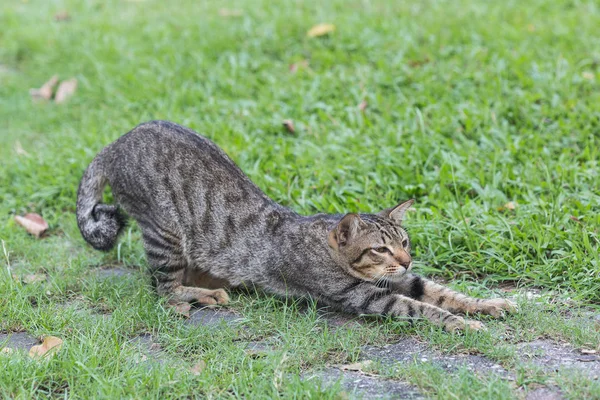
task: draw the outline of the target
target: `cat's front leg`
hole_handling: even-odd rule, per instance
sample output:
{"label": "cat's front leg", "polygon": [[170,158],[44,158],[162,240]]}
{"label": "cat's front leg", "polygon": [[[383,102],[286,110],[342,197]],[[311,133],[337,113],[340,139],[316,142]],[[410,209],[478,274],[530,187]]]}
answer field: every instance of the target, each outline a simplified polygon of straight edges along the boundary
{"label": "cat's front leg", "polygon": [[465,320],[463,317],[455,315],[448,311],[436,306],[401,295],[396,293],[392,293],[389,289],[381,288],[368,284],[363,284],[362,287],[356,289],[350,298],[347,299],[346,307],[350,307],[352,311],[364,314],[375,314],[409,318],[425,318],[434,323],[442,326],[449,331],[459,331],[468,328],[474,330],[479,330],[484,329],[484,325],[477,321]]}
{"label": "cat's front leg", "polygon": [[401,294],[426,303],[431,304],[452,312],[471,313],[478,313],[490,315],[497,318],[504,316],[505,313],[512,313],[518,310],[517,305],[511,301],[502,298],[488,299],[478,299],[467,296],[429,280],[420,277],[416,275],[408,274],[399,281],[392,284],[394,292]]}

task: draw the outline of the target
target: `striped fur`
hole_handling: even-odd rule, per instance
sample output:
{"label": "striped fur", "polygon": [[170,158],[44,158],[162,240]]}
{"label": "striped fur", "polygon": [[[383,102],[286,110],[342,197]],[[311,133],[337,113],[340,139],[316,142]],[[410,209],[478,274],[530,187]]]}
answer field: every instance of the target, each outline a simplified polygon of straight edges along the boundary
{"label": "striped fur", "polygon": [[[96,249],[107,250],[114,246],[125,223],[124,211],[137,222],[142,232],[146,254],[158,293],[178,300],[206,304],[227,304],[228,298],[225,287],[254,286],[284,296],[310,296],[337,309],[360,314],[377,314],[408,318],[426,318],[451,330],[482,327],[480,323],[467,320],[453,313],[483,313],[495,316],[514,309],[514,304],[502,299],[486,300],[473,299],[411,274],[410,238],[400,223],[412,200],[376,214],[362,214],[302,216],[274,202],[252,183],[221,149],[212,142],[189,129],[166,121],[155,121],[140,125],[101,151],[86,170],[79,186],[77,204],[77,222],[83,237]],[[118,206],[101,204],[102,189],[106,184],[110,185]]]}

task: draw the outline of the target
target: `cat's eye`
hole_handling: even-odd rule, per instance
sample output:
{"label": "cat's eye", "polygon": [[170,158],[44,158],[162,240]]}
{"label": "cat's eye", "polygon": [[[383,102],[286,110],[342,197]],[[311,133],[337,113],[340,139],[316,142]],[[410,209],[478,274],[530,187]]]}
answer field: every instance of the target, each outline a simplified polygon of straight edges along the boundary
{"label": "cat's eye", "polygon": [[409,243],[408,239],[404,239],[401,244],[403,244],[401,245],[405,248],[408,247]]}
{"label": "cat's eye", "polygon": [[382,246],[380,247],[378,247],[371,249],[378,253],[391,253],[391,252],[388,247]]}

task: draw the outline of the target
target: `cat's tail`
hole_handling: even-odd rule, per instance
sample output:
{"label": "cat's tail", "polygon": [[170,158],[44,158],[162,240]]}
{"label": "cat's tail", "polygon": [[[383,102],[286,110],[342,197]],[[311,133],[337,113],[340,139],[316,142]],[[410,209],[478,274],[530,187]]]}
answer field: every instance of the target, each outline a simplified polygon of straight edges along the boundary
{"label": "cat's tail", "polygon": [[105,172],[103,165],[103,151],[92,162],[86,170],[82,178],[78,189],[77,200],[77,222],[81,233],[85,240],[96,249],[104,251],[110,250],[116,243],[119,234],[126,225],[127,219],[118,206],[99,203],[102,199],[103,190],[107,183]]}

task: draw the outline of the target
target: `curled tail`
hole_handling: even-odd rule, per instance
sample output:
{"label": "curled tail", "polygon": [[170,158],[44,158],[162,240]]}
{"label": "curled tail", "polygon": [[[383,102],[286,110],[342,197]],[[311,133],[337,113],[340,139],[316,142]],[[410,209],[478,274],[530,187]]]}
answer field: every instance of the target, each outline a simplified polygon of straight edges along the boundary
{"label": "curled tail", "polygon": [[116,243],[119,234],[126,225],[126,218],[117,205],[109,205],[100,203],[105,185],[107,184],[107,179],[102,164],[102,153],[100,153],[87,168],[80,183],[77,196],[77,222],[81,233],[85,240],[96,249],[106,251],[110,250]]}

